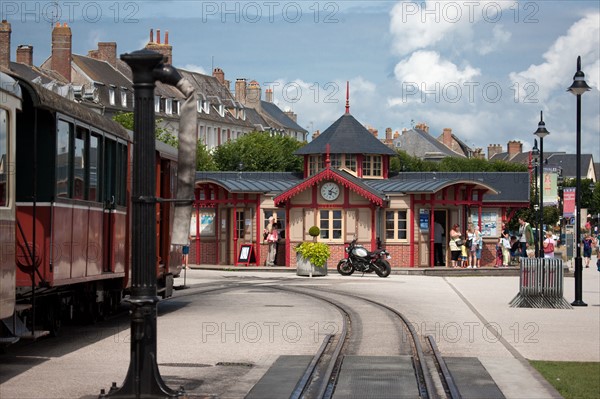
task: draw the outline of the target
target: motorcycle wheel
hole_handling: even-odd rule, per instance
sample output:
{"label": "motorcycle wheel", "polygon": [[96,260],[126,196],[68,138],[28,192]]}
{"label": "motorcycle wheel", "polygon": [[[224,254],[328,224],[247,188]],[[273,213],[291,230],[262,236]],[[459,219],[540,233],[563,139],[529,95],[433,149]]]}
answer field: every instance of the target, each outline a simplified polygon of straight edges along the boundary
{"label": "motorcycle wheel", "polygon": [[346,276],[353,274],[354,270],[354,269],[347,259],[343,259],[339,261],[337,266],[337,270],[341,275]]}
{"label": "motorcycle wheel", "polygon": [[385,278],[386,277],[391,273],[391,267],[387,260],[380,259],[375,262],[375,271],[379,277]]}

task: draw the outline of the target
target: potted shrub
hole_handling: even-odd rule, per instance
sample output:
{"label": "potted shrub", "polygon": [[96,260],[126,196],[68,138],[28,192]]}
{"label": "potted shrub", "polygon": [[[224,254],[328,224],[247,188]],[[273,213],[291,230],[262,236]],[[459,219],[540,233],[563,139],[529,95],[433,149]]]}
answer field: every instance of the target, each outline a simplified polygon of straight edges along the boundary
{"label": "potted shrub", "polygon": [[329,246],[327,244],[316,242],[316,237],[320,236],[320,230],[317,226],[313,226],[309,229],[309,233],[313,238],[313,242],[303,242],[294,247],[297,254],[297,275],[302,276],[323,276],[327,275],[327,261],[330,256]]}

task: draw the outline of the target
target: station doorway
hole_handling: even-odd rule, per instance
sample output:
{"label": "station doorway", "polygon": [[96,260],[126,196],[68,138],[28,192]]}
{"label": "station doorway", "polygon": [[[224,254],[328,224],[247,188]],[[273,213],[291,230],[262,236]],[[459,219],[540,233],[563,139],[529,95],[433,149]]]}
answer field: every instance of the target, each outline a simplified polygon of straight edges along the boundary
{"label": "station doorway", "polygon": [[433,246],[434,258],[434,265],[437,267],[444,267],[448,262],[446,255],[449,251],[447,249],[448,241],[447,214],[447,210],[434,210],[434,242]]}

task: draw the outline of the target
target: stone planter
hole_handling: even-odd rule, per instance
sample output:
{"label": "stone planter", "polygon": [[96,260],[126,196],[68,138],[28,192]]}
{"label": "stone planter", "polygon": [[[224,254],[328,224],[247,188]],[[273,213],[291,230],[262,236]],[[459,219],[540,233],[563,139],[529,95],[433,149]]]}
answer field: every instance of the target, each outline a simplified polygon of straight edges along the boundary
{"label": "stone planter", "polygon": [[307,276],[311,277],[322,276],[327,276],[327,263],[322,267],[317,267],[299,254],[297,254],[297,269],[296,274],[299,276]]}

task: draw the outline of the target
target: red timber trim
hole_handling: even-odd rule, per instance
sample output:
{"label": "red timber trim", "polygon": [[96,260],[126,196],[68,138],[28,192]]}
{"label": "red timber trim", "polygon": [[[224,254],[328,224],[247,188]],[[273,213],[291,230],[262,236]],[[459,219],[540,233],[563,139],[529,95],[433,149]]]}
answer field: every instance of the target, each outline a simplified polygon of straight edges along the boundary
{"label": "red timber trim", "polygon": [[287,237],[290,237],[290,229],[289,224],[290,216],[289,212],[290,210],[289,206],[286,206],[285,210],[286,214],[286,219],[285,238],[286,261],[286,265],[291,265],[291,256],[290,252],[291,248],[290,239]]}
{"label": "red timber trim", "polygon": [[[201,243],[200,238],[201,240],[200,231],[200,220],[199,215],[200,209],[197,201],[195,205],[196,215],[196,264],[200,264],[200,259]],[[198,194],[196,200],[198,201]]]}
{"label": "red timber trim", "polygon": [[238,240],[237,233],[237,194],[233,194],[233,228],[231,229],[233,233],[233,253],[234,257],[233,262],[236,267],[238,265],[237,260],[238,259],[237,254],[237,244]]}
{"label": "red timber trim", "polygon": [[305,180],[308,176],[309,170],[309,155],[304,155],[304,172],[303,172]]}
{"label": "red timber trim", "polygon": [[371,246],[372,250],[376,249],[376,220],[375,216],[376,210],[372,203],[370,207],[371,213],[371,227],[372,225],[371,232]]}
{"label": "red timber trim", "polygon": [[[255,248],[256,266],[261,265],[261,260],[260,239],[262,232],[262,226],[260,202],[260,195],[256,195],[256,243]],[[286,224],[286,230],[287,228],[287,222]],[[287,233],[286,236],[287,238]]]}
{"label": "red timber trim", "polygon": [[[368,191],[341,177],[330,169],[325,169],[316,175],[308,179],[274,198],[274,203],[276,207],[288,201],[294,196],[307,189],[316,185],[323,180],[332,180],[366,198],[375,205],[379,206],[383,206],[383,200]],[[313,193],[313,201],[316,205],[316,193]]]}
{"label": "red timber trim", "polygon": [[414,217],[415,213],[414,212],[415,203],[414,194],[410,194],[410,215],[407,215],[407,219],[410,221],[409,226],[409,246],[410,250],[409,257],[409,261],[410,267],[415,267],[415,253],[414,245],[415,247],[414,230],[414,222],[415,224]]}
{"label": "red timber trim", "polygon": [[383,170],[383,178],[386,179],[388,178],[389,172],[389,156],[387,155],[383,155],[383,166],[382,164]]}
{"label": "red timber trim", "polygon": [[363,166],[364,155],[362,154],[358,154],[356,155],[357,169],[357,177],[362,178],[363,176],[363,171],[362,164]]}
{"label": "red timber trim", "polygon": [[431,200],[430,211],[430,220],[429,249],[430,267],[434,268],[435,264],[434,254],[435,250],[435,199],[435,193],[429,196]]}

